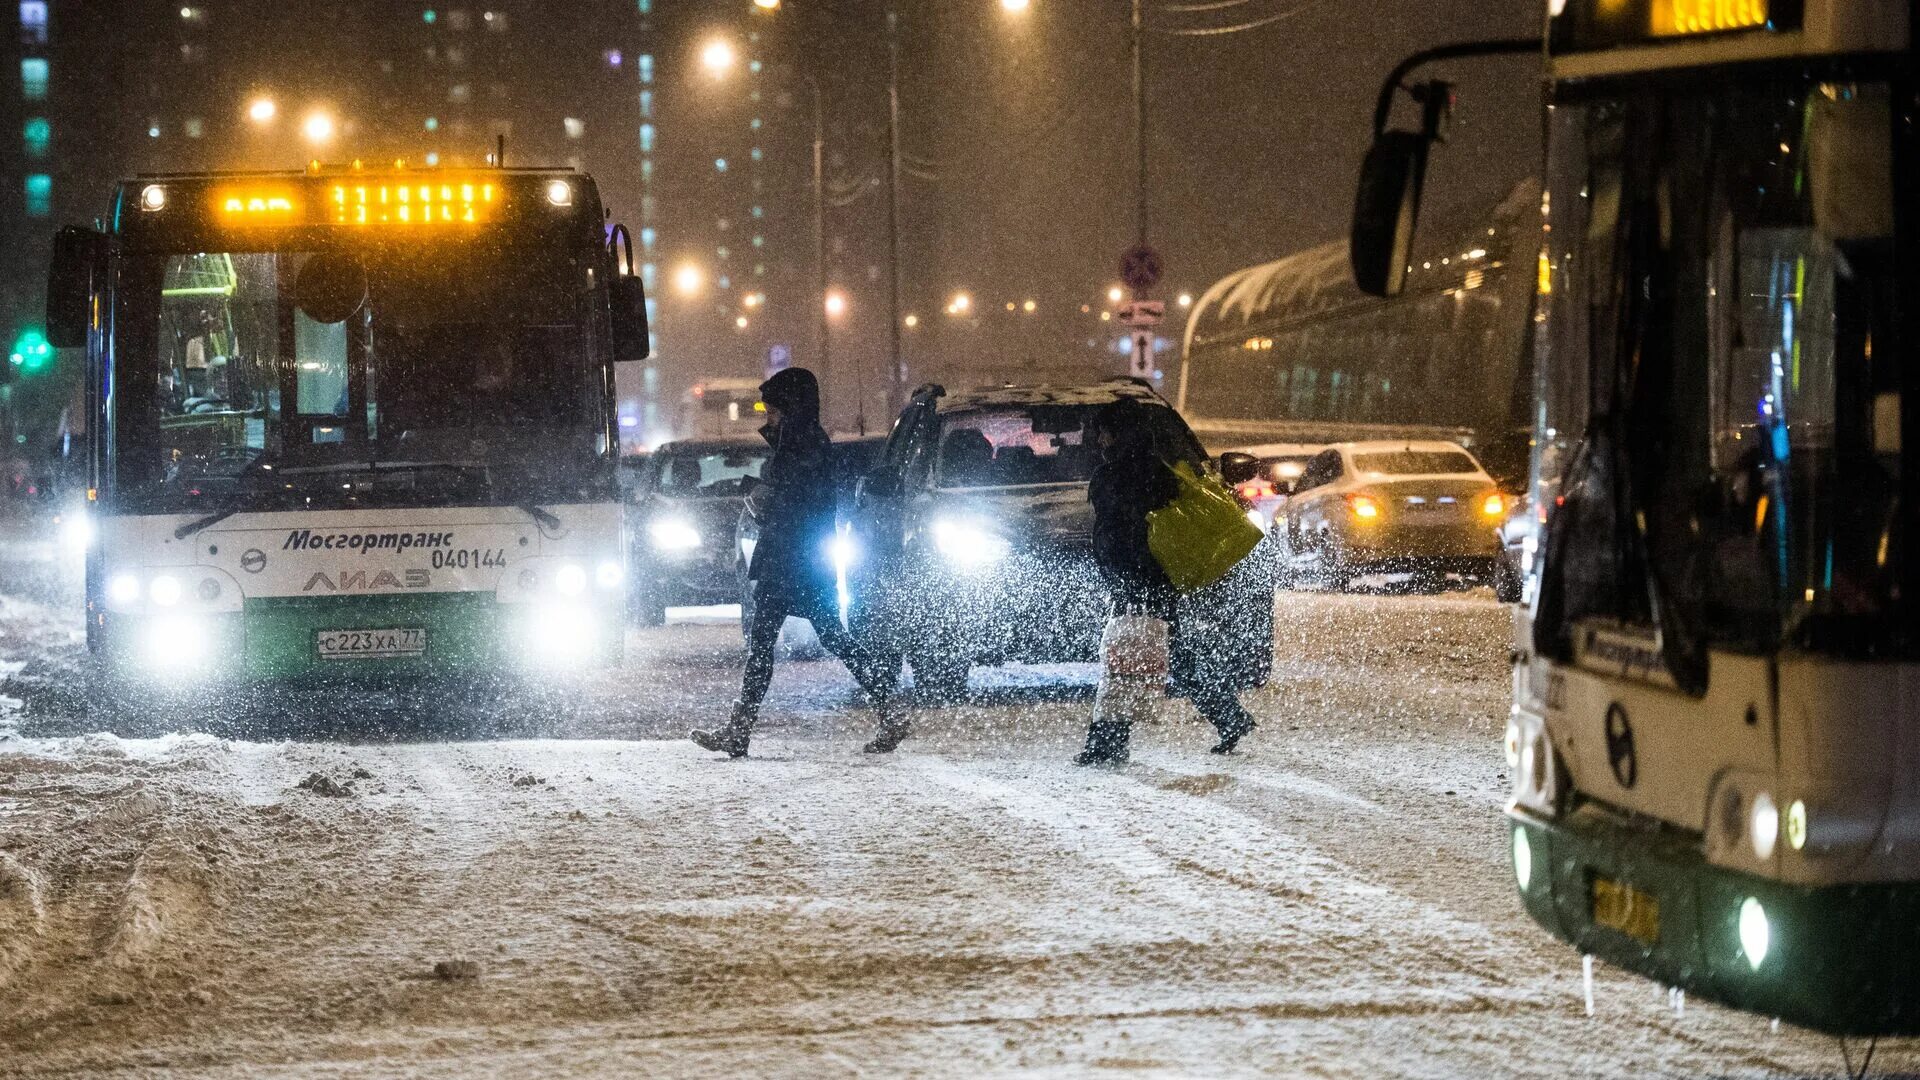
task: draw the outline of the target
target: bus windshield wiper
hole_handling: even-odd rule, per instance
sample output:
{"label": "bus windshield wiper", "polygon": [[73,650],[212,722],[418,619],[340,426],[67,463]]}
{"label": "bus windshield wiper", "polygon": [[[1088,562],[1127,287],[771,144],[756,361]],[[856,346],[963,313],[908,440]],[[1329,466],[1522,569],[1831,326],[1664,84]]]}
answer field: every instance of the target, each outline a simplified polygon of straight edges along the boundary
{"label": "bus windshield wiper", "polygon": [[176,540],[184,540],[245,510],[243,505],[233,504],[194,521],[181,526],[175,530],[173,535]]}
{"label": "bus windshield wiper", "polygon": [[526,513],[531,517],[545,530],[556,530],[562,526],[562,521],[558,516],[531,501],[523,501],[514,503],[516,508]]}

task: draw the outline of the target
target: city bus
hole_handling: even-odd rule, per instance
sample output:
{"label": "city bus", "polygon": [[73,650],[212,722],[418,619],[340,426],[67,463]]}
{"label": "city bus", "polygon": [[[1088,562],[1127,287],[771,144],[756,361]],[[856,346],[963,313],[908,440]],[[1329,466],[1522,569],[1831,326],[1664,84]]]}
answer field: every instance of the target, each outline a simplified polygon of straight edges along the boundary
{"label": "city bus", "polygon": [[[1484,52],[1531,53],[1546,65],[1545,165],[1533,323],[1533,507],[1524,604],[1515,609],[1514,703],[1505,739],[1513,785],[1508,811],[1512,877],[1532,918],[1583,953],[1721,1003],[1846,1037],[1920,1033],[1920,563],[1913,548],[1920,469],[1910,449],[1920,431],[1920,95],[1910,0],[1550,0],[1544,41],[1453,48],[1408,61],[1387,83],[1356,202],[1352,267],[1363,289],[1391,295],[1405,279],[1426,160],[1452,92],[1442,80],[1407,81],[1417,64]],[[1425,106],[1419,128],[1386,130],[1399,88]]]}
{"label": "city bus", "polygon": [[155,175],[119,183],[103,229],[62,229],[50,276],[49,335],[58,347],[85,348],[90,432],[89,498],[94,538],[85,573],[86,642],[93,662],[89,701],[108,714],[169,694],[197,701],[220,689],[512,684],[522,688],[559,686],[619,658],[625,597],[622,512],[616,481],[614,364],[647,355],[644,300],[624,228],[608,225],[592,178],[560,169],[368,169],[358,165],[288,173]]}

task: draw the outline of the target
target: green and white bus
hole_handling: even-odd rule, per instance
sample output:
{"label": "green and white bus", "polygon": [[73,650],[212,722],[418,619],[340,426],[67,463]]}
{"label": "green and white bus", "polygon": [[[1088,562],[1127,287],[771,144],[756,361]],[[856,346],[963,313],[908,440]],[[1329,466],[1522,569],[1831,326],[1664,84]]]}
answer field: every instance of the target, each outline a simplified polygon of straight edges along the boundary
{"label": "green and white bus", "polygon": [[[1550,0],[1545,40],[1524,47],[1546,62],[1546,158],[1534,331],[1532,522],[1525,603],[1515,610],[1515,698],[1505,742],[1514,780],[1508,812],[1514,881],[1532,918],[1584,953],[1723,1003],[1841,1035],[1920,1034],[1920,564],[1914,546],[1920,502],[1920,395],[1920,84],[1911,0]],[[1426,154],[1451,91],[1433,81],[1410,87],[1428,107],[1420,130],[1387,131],[1382,107],[1355,217],[1354,269],[1364,287],[1391,293],[1402,275]],[[1517,49],[1491,43],[1423,59]]]}
{"label": "green and white bus", "polygon": [[119,184],[105,230],[62,229],[50,281],[49,327],[56,346],[86,348],[94,537],[86,572],[86,624],[97,707],[120,708],[153,696],[234,687],[359,687],[509,679],[549,686],[619,660],[624,624],[624,524],[615,481],[614,364],[648,354],[646,306],[623,227],[608,226],[593,180],[570,170],[370,170],[355,166],[290,173],[149,176]]}

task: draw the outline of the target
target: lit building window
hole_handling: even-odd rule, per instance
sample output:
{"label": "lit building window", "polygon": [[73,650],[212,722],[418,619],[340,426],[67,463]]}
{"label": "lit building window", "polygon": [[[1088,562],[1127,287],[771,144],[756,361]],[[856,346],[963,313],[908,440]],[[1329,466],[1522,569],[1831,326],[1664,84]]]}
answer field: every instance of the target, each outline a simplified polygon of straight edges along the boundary
{"label": "lit building window", "polygon": [[654,248],[657,241],[657,231],[651,227],[646,227],[641,230],[641,242],[643,250],[651,252]]}
{"label": "lit building window", "polygon": [[762,128],[762,118],[756,117],[750,121],[750,130],[757,132]]}
{"label": "lit building window", "polygon": [[649,90],[643,90],[639,96],[640,113],[643,118],[651,119],[653,115],[653,93]]}
{"label": "lit building window", "polygon": [[184,6],[179,9],[180,18],[184,21],[192,23],[203,23],[206,19],[207,13],[205,8],[192,6]]}
{"label": "lit building window", "polygon": [[753,147],[750,151],[750,157],[752,161],[759,162],[763,160],[763,152],[761,148],[757,147]]}
{"label": "lit building window", "polygon": [[715,161],[715,168],[717,172],[724,173],[728,170],[728,161],[724,158],[717,158]]}
{"label": "lit building window", "polygon": [[45,45],[48,40],[47,22],[48,16],[47,4],[42,0],[22,0],[19,7],[22,43],[32,45]]}
{"label": "lit building window", "polygon": [[184,134],[189,138],[196,139],[202,138],[204,134],[204,124],[202,118],[191,117],[184,120],[183,125]]}
{"label": "lit building window", "polygon": [[650,153],[654,151],[656,130],[653,124],[647,123],[641,125],[639,131],[640,148],[643,153]]}
{"label": "lit building window", "polygon": [[752,236],[752,245],[756,248],[760,248],[764,247],[764,237],[759,235]]}
{"label": "lit building window", "polygon": [[757,74],[762,71],[762,62],[756,59],[749,62],[749,69],[750,73]]}
{"label": "lit building window", "polygon": [[162,126],[160,120],[151,120],[147,132],[150,138],[160,138],[162,134]]}
{"label": "lit building window", "polygon": [[436,10],[429,8],[423,11],[422,16],[423,22],[429,25],[435,24],[438,19],[438,14]]}
{"label": "lit building window", "polygon": [[430,116],[424,119],[424,130],[428,132],[438,131],[439,125],[438,117]]}
{"label": "lit building window", "polygon": [[45,118],[36,117],[26,120],[23,129],[24,143],[26,156],[30,159],[37,160],[45,158],[48,152],[51,140],[51,123]]}
{"label": "lit building window", "polygon": [[750,213],[753,218],[759,219],[764,217],[764,208],[759,206],[752,206]]}
{"label": "lit building window", "polygon": [[638,0],[637,5],[638,13],[642,15],[650,14],[652,10],[652,0]]}
{"label": "lit building window", "polygon": [[46,100],[50,73],[48,61],[42,58],[27,58],[21,60],[20,67],[23,98],[28,101]]}
{"label": "lit building window", "polygon": [[655,287],[655,280],[657,276],[657,265],[652,263],[645,263],[642,267],[642,278],[643,288],[650,293]]}
{"label": "lit building window", "polygon": [[430,152],[426,154],[425,161],[428,166],[438,166],[440,161],[440,155],[436,152]]}
{"label": "lit building window", "polygon": [[653,177],[653,163],[651,159],[643,159],[641,163],[641,178],[643,183],[647,183],[651,181]]}
{"label": "lit building window", "polygon": [[472,94],[470,84],[461,83],[450,87],[448,94],[449,101],[453,103],[465,103],[470,101]]}
{"label": "lit building window", "polygon": [[470,29],[471,23],[470,13],[464,10],[454,10],[446,13],[448,28],[454,31],[465,31]]}
{"label": "lit building window", "polygon": [[649,54],[643,54],[638,59],[638,65],[640,81],[644,84],[651,84],[653,80],[654,58]]}
{"label": "lit building window", "polygon": [[563,127],[568,138],[577,140],[584,137],[586,125],[584,120],[573,117],[565,117],[563,121]]}
{"label": "lit building window", "polygon": [[483,14],[483,20],[490,31],[503,32],[508,29],[508,18],[507,13],[499,11],[488,11]]}
{"label": "lit building window", "polygon": [[51,176],[44,174],[29,174],[24,179],[25,209],[28,216],[40,218],[49,217],[52,212],[52,202],[53,182]]}
{"label": "lit building window", "polygon": [[622,66],[624,58],[620,49],[611,49],[606,51],[603,55],[606,62],[610,67],[617,68]]}

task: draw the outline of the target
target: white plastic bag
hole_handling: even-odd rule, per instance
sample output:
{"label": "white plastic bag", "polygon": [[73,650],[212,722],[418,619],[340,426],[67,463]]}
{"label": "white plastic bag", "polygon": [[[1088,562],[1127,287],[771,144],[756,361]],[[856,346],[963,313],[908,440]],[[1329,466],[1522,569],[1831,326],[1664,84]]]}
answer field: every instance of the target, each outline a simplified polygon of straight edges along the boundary
{"label": "white plastic bag", "polygon": [[1155,617],[1136,613],[1117,613],[1109,619],[1101,637],[1102,673],[1094,704],[1095,721],[1131,724],[1150,720],[1165,691],[1169,670],[1168,647],[1169,635],[1167,623]]}

